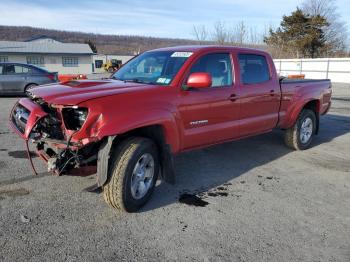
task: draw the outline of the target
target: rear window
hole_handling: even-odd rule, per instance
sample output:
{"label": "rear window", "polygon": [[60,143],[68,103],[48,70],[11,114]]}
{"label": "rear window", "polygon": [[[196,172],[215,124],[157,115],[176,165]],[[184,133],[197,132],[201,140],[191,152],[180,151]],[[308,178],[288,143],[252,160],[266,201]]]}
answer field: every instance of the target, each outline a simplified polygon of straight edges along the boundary
{"label": "rear window", "polygon": [[240,54],[239,56],[238,54],[240,69],[241,80],[243,84],[255,84],[265,82],[269,80],[270,76],[267,62],[265,57],[261,55],[245,54]]}

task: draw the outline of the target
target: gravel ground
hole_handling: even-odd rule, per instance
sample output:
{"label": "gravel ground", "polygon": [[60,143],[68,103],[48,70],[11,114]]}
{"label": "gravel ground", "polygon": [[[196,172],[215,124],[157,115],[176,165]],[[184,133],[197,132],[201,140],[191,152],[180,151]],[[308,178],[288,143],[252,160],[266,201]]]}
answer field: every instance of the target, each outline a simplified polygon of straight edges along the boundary
{"label": "gravel ground", "polygon": [[[320,134],[315,138],[312,149],[295,153],[284,146],[281,130],[265,135],[182,154],[175,159],[177,184],[173,186],[161,183],[157,186],[152,199],[138,214],[122,214],[114,211],[105,204],[101,194],[84,192],[84,189],[93,184],[95,177],[53,176],[43,172],[37,177],[33,177],[25,155],[23,141],[8,129],[7,121],[10,109],[17,98],[0,98],[0,261],[279,261],[350,261],[350,85],[335,84],[333,106],[328,115],[321,118]],[[179,203],[178,199],[182,193],[196,194],[209,204],[202,207]],[[43,170],[44,165],[38,162],[39,168]]]}

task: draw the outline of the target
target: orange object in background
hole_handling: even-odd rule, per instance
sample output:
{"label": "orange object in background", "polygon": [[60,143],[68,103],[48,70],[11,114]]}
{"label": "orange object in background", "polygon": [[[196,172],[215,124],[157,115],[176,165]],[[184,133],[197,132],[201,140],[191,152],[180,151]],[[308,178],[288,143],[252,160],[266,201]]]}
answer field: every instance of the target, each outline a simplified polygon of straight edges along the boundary
{"label": "orange object in background", "polygon": [[288,78],[297,79],[305,79],[305,74],[299,74],[297,75],[288,75],[287,79]]}
{"label": "orange object in background", "polygon": [[83,74],[60,74],[62,75],[58,75],[58,78],[59,82],[64,82],[73,80],[86,79],[87,79],[87,76]]}

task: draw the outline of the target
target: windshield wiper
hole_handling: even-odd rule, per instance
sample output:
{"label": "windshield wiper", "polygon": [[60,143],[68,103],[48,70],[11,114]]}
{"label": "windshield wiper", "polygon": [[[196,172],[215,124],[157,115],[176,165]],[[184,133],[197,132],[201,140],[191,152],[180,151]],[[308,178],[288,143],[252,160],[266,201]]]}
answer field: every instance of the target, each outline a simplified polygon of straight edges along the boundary
{"label": "windshield wiper", "polygon": [[145,83],[141,80],[136,78],[132,79],[127,79],[121,80],[121,79],[119,80],[126,82],[124,83],[128,82],[141,83]]}

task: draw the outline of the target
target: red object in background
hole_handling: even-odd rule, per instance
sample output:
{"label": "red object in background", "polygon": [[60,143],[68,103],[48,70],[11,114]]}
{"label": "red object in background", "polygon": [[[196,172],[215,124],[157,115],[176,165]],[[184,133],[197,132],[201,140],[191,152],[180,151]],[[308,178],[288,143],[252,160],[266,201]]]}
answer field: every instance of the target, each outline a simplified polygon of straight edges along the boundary
{"label": "red object in background", "polygon": [[305,74],[299,74],[295,75],[288,75],[287,78],[294,79],[305,79]]}
{"label": "red object in background", "polygon": [[83,74],[62,74],[58,75],[58,78],[59,82],[65,82],[73,80],[76,80],[87,79],[87,76]]}

